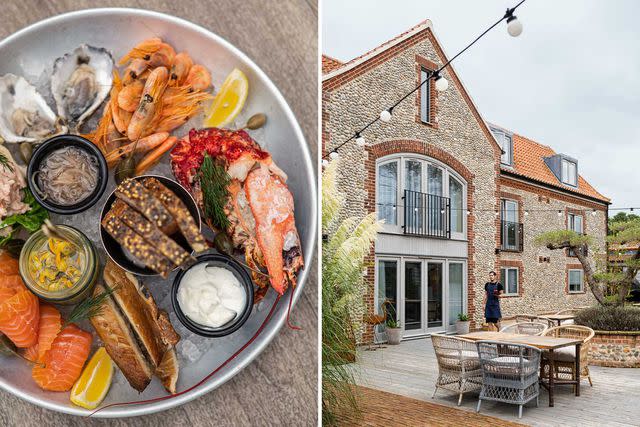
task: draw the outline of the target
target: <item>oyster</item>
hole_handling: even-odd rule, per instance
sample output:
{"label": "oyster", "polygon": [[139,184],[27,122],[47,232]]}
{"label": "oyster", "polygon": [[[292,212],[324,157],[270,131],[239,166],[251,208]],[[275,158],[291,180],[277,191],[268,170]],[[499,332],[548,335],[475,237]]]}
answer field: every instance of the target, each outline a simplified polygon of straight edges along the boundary
{"label": "oyster", "polygon": [[114,64],[111,54],[105,48],[98,48],[83,44],[70,53],[66,54],[55,61],[51,81],[51,90],[56,103],[58,116],[68,123],[74,123],[78,126],[100,106],[110,92],[113,79],[112,73]]}
{"label": "oyster", "polygon": [[0,136],[9,143],[26,142],[36,142],[56,132],[56,115],[49,107],[43,97],[39,94],[34,86],[29,83],[22,77],[10,73],[0,77]]}

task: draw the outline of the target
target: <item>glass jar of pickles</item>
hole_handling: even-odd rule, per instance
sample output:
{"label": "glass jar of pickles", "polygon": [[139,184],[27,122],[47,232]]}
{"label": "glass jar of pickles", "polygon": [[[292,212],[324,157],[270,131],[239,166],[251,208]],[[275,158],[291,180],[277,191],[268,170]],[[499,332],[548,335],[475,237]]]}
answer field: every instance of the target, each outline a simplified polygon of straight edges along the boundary
{"label": "glass jar of pickles", "polygon": [[62,239],[48,236],[41,230],[32,234],[23,247],[20,256],[19,263],[20,273],[24,282],[31,291],[43,300],[59,304],[74,304],[79,302],[87,296],[93,287],[97,278],[99,265],[95,248],[83,233],[73,227],[65,225],[56,225]]}

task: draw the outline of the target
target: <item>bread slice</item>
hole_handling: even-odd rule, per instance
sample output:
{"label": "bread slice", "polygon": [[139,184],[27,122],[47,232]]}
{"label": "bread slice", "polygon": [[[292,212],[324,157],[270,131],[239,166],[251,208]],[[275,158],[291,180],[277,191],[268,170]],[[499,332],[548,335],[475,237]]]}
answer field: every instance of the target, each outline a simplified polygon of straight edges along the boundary
{"label": "bread slice", "polygon": [[127,179],[116,188],[115,193],[116,197],[120,199],[139,212],[159,228],[165,234],[170,235],[177,231],[177,226],[173,217],[161,202],[156,198],[137,179]]}
{"label": "bread slice", "polygon": [[144,178],[143,183],[144,187],[158,200],[160,201],[166,210],[170,213],[178,228],[194,251],[199,252],[206,251],[208,247],[203,236],[194,219],[184,203],[177,195],[155,178]]}

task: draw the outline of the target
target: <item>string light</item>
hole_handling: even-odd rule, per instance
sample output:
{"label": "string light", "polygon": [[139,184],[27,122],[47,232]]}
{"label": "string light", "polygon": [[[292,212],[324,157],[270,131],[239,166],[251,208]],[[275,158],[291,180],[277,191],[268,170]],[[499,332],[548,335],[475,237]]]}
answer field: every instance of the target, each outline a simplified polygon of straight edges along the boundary
{"label": "string light", "polygon": [[557,214],[559,218],[560,217],[562,216],[562,211],[560,210],[559,209]]}
{"label": "string light", "polygon": [[329,157],[333,160],[338,159],[339,157],[339,155],[337,151],[336,150],[332,151],[329,155]]}
{"label": "string light", "polygon": [[392,112],[392,108],[387,109],[389,110],[383,110],[380,114],[380,120],[384,122],[389,122],[391,119],[392,115],[391,110]]}
{"label": "string light", "polygon": [[[527,216],[536,213],[550,213],[554,212],[562,217],[563,211],[556,208],[545,208],[537,209],[533,208],[524,210],[524,215]],[[610,207],[606,210],[610,211],[631,211],[640,209],[640,207]],[[499,215],[501,211],[494,208],[485,209],[479,208],[473,208],[474,212],[492,212],[496,215]],[[588,209],[571,209],[577,213],[587,214],[589,213],[598,212],[598,209],[586,208]],[[394,209],[397,207],[406,207],[402,204],[380,203],[375,204],[382,207],[393,207]],[[462,208],[450,207],[445,210],[454,211],[462,211],[470,215],[472,211],[467,208]],[[434,211],[438,208],[429,208],[428,206],[424,206],[420,209],[427,211],[431,210]],[[414,206],[410,206],[411,208],[415,208]],[[605,211],[605,209],[601,210]]]}
{"label": "string light", "polygon": [[322,161],[322,165],[323,167],[327,167],[329,163],[328,160],[324,159]]}
{"label": "string light", "polygon": [[[374,124],[379,120],[384,121],[390,121],[392,109],[394,108],[422,87],[427,82],[434,78],[436,88],[439,92],[448,89],[448,81],[439,73],[447,67],[457,58],[471,47],[490,31],[503,21],[506,20],[508,21],[507,27],[510,35],[517,37],[522,31],[522,25],[513,14],[516,9],[523,4],[526,0],[522,0],[512,8],[507,10],[505,14],[454,56],[432,73],[418,85],[413,89],[402,97],[388,109],[380,113],[380,115],[361,128],[355,135],[361,134]],[[352,140],[357,138],[352,136],[347,139],[335,147],[333,151],[337,150]],[[329,155],[330,157],[333,153],[332,151]]]}
{"label": "string light", "polygon": [[524,215],[527,216],[529,215],[529,211],[527,210],[525,210]]}
{"label": "string light", "polygon": [[595,209],[592,211],[592,216],[596,216],[597,212]]}

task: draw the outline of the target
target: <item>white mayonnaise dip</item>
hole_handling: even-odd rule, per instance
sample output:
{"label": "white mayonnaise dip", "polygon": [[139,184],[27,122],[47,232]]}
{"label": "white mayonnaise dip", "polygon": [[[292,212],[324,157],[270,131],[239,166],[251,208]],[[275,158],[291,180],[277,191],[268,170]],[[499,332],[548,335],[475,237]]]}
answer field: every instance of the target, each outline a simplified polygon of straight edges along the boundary
{"label": "white mayonnaise dip", "polygon": [[216,328],[224,325],[243,313],[246,303],[246,294],[241,284],[232,272],[224,268],[210,266],[205,262],[192,266],[181,279],[177,295],[178,302],[183,313],[191,320],[202,325]]}

